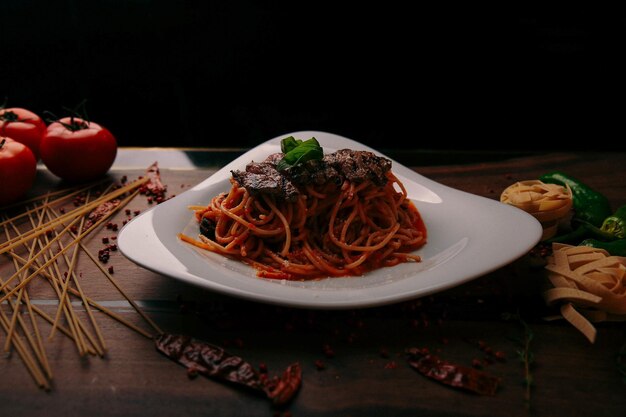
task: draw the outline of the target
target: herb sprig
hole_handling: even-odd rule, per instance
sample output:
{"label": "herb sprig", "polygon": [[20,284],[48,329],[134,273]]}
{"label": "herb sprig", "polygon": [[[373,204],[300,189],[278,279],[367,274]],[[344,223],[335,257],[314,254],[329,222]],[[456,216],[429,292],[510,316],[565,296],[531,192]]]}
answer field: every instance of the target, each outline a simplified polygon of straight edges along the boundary
{"label": "herb sprig", "polygon": [[285,170],[295,165],[314,159],[319,160],[323,159],[323,149],[317,140],[313,136],[311,139],[304,141],[294,138],[291,136],[281,140],[281,151],[283,152],[284,156],[278,163],[276,167],[279,171]]}
{"label": "herb sprig", "polygon": [[522,326],[523,334],[521,339],[516,338],[514,339],[520,347],[516,352],[520,361],[523,365],[525,392],[524,400],[527,410],[529,410],[531,406],[531,392],[534,385],[534,381],[532,373],[532,367],[535,361],[535,356],[531,349],[531,343],[534,338],[534,333],[528,324],[521,317],[519,313],[504,313],[501,317],[505,320],[515,320]]}

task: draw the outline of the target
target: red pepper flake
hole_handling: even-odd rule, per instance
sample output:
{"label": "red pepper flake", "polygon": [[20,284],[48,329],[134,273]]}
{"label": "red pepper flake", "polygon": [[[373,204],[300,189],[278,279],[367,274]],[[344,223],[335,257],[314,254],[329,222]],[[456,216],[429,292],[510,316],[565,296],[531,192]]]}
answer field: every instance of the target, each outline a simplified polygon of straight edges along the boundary
{"label": "red pepper flake", "polygon": [[128,222],[128,220],[123,220],[122,223],[122,225],[126,225]]}
{"label": "red pepper flake", "polygon": [[52,230],[46,230],[46,232],[45,233],[47,238],[52,238],[53,234]]}
{"label": "red pepper flake", "polygon": [[[103,218],[111,213],[115,209],[118,207],[121,201],[118,199],[114,199],[114,200],[100,204],[98,207],[91,211],[83,227],[83,231],[90,228],[99,221]],[[111,223],[110,223],[109,221],[106,225],[107,229]]]}
{"label": "red pepper flake", "polygon": [[104,244],[108,244],[109,242],[109,238],[107,237],[103,237],[102,239],[102,243]]}
{"label": "red pepper flake", "polygon": [[499,361],[503,361],[502,362],[506,361],[506,356],[504,352],[502,351],[496,351],[494,354],[495,358]]}
{"label": "red pepper flake", "polygon": [[473,359],[472,360],[472,367],[476,368],[477,369],[481,369],[483,366],[482,360],[475,358]]}
{"label": "red pepper flake", "polygon": [[395,361],[389,361],[391,362],[387,362],[384,366],[385,369],[396,369],[398,365],[397,364]]}
{"label": "red pepper flake", "polygon": [[82,194],[77,196],[73,199],[73,205],[77,207],[84,204],[86,201],[86,195]]}
{"label": "red pepper flake", "polygon": [[61,214],[65,214],[66,211],[65,208],[64,209],[63,207],[59,209],[59,211]]}
{"label": "red pepper flake", "polygon": [[262,363],[259,364],[259,372],[262,373],[268,373],[268,369],[267,364],[266,364],[262,362]]}
{"label": "red pepper flake", "polygon": [[326,367],[325,363],[321,360],[319,359],[314,361],[314,364],[317,370],[324,370]]}
{"label": "red pepper flake", "polygon": [[154,203],[153,202],[153,201],[152,197],[148,197],[147,199],[147,203],[150,204]]}
{"label": "red pepper flake", "polygon": [[129,209],[125,209],[125,214],[129,216],[130,216],[131,212],[131,210]]}
{"label": "red pepper flake", "polygon": [[117,251],[118,248],[116,244],[111,244],[107,246],[107,249],[111,251]]}
{"label": "red pepper flake", "polygon": [[115,240],[118,238],[115,236],[111,236],[110,238],[111,240]]}
{"label": "red pepper flake", "polygon": [[139,215],[141,211],[139,210],[134,210],[133,214],[136,216],[137,216]]}
{"label": "red pepper flake", "polygon": [[109,274],[114,274],[114,270],[113,266],[109,266],[108,269]]}
{"label": "red pepper flake", "polygon": [[123,175],[120,180],[121,183],[124,184],[127,182],[127,176],[125,175]]}
{"label": "red pepper flake", "polygon": [[74,225],[70,227],[70,231],[74,234],[77,234],[78,230],[78,227],[75,225]]}
{"label": "red pepper flake", "polygon": [[114,223],[115,224],[112,224],[111,230],[115,232],[116,231],[118,231],[118,225]]}
{"label": "red pepper flake", "polygon": [[109,251],[106,249],[100,249],[98,253],[98,259],[103,263],[107,263],[109,259],[110,255]]}

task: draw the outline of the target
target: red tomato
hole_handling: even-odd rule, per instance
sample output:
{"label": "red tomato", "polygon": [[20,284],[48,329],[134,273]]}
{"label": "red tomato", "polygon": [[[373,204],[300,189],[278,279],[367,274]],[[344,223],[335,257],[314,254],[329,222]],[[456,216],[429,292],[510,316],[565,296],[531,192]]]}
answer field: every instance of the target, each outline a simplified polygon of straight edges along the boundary
{"label": "red tomato", "polygon": [[0,137],[0,206],[8,204],[18,200],[21,197],[30,189],[34,181],[36,174],[36,161],[33,152],[25,145],[10,138]]}
{"label": "red tomato", "polygon": [[36,159],[39,159],[39,149],[41,139],[46,130],[46,124],[38,115],[28,110],[21,108],[9,108],[5,109],[0,109],[0,136],[9,137],[24,144],[31,149],[34,154]]}
{"label": "red tomato", "polygon": [[66,117],[49,125],[41,141],[40,152],[42,161],[52,173],[68,181],[77,182],[89,181],[105,175],[112,165],[117,153],[117,143],[115,137],[105,128],[93,122],[88,122],[80,118],[72,117]]}

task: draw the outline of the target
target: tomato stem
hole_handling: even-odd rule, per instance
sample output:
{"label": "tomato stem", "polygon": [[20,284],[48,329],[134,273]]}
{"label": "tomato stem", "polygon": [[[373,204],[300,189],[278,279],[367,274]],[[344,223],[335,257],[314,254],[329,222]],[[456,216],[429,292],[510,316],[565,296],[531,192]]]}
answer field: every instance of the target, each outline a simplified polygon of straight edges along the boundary
{"label": "tomato stem", "polygon": [[6,138],[2,138],[2,140],[0,142],[0,149],[2,149],[2,148],[6,142]]}
{"label": "tomato stem", "polygon": [[[74,109],[70,109],[66,107],[62,108],[70,113],[70,123],[61,122],[59,118],[53,113],[49,111],[44,111],[44,115],[46,115],[47,121],[50,124],[55,122],[59,123],[69,130],[73,132],[88,129],[90,125],[90,121],[86,111],[86,99],[83,99]],[[76,121],[75,118],[81,119],[80,121]]]}
{"label": "tomato stem", "polygon": [[1,114],[0,115],[0,120],[7,122],[14,122],[19,121],[19,119],[18,115],[14,112],[9,110],[10,111],[6,111]]}

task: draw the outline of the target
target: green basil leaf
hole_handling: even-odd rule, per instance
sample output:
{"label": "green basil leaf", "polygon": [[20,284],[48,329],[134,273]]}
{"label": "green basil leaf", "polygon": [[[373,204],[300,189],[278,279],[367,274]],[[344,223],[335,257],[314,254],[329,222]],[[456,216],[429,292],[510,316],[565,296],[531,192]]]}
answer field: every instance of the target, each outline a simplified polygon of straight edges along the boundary
{"label": "green basil leaf", "polygon": [[[323,150],[316,139],[314,138],[304,141],[294,139],[290,137],[282,140],[281,143],[281,149],[286,149],[290,148],[289,152],[284,153],[284,157],[279,162],[276,168],[280,171],[288,168],[297,164],[316,159],[319,160],[323,159]],[[294,142],[298,144],[294,148],[292,146]]]}
{"label": "green basil leaf", "polygon": [[295,139],[293,136],[291,136],[281,140],[281,149],[282,153],[286,154],[290,151],[297,147],[298,145],[302,143],[302,140]]}
{"label": "green basil leaf", "polygon": [[277,163],[276,168],[278,171],[282,171],[288,169],[291,165],[283,158]]}

